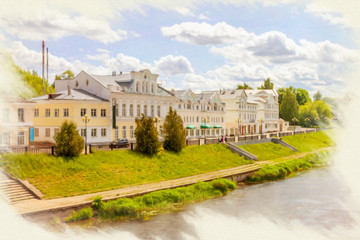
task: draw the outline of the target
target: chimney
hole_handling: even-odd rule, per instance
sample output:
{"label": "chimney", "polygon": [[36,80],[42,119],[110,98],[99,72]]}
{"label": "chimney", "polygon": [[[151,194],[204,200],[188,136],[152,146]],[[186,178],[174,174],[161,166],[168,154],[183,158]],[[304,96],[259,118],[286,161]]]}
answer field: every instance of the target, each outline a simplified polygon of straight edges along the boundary
{"label": "chimney", "polygon": [[43,82],[42,80],[43,87],[42,85],[43,89],[43,95],[45,95],[45,84],[44,80],[45,82],[44,77],[44,52],[45,44],[43,40],[42,42],[42,78]]}
{"label": "chimney", "polygon": [[71,90],[69,85],[67,86],[68,94],[69,95],[71,95]]}
{"label": "chimney", "polygon": [[122,71],[120,71],[119,75],[122,75]]}
{"label": "chimney", "polygon": [[112,74],[112,76],[115,76],[116,75],[116,71],[113,71]]}

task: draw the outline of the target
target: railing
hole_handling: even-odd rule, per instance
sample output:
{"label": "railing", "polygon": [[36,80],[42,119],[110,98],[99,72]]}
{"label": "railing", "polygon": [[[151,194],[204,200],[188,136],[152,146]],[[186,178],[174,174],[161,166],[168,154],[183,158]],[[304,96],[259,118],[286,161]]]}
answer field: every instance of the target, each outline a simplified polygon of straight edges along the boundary
{"label": "railing", "polygon": [[55,155],[55,146],[43,146],[39,147],[31,146],[26,146],[22,147],[16,146],[18,147],[10,147],[5,151],[2,152],[5,153],[22,154],[26,153],[41,154],[48,154]]}

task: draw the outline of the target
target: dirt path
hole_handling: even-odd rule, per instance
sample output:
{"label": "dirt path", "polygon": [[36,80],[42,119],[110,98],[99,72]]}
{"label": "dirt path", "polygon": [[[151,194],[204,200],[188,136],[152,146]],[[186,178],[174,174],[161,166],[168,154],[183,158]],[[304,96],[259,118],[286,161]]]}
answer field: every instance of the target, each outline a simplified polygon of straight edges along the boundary
{"label": "dirt path", "polygon": [[122,197],[128,197],[147,193],[159,190],[191,185],[200,181],[207,181],[223,177],[249,173],[257,170],[267,165],[271,165],[278,164],[282,162],[303,157],[308,154],[318,152],[332,148],[333,147],[328,147],[305,153],[297,154],[272,160],[255,162],[255,163],[232,168],[215,171],[182,178],[158,182],[112,190],[64,198],[45,200],[40,200],[34,199],[12,204],[12,205],[18,213],[26,215],[31,214],[41,213],[45,211],[56,210],[60,210],[89,205],[91,204],[93,198],[99,195],[102,196],[103,200],[107,200],[116,199]]}

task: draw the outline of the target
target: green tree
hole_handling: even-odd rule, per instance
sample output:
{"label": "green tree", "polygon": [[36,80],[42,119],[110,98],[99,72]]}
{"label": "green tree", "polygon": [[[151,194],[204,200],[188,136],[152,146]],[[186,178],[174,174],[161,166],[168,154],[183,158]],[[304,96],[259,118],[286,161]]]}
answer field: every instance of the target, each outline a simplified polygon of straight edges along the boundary
{"label": "green tree", "polygon": [[314,107],[314,104],[311,102],[309,102],[304,105],[301,105],[299,108],[299,123],[301,126],[308,127],[313,126],[318,124],[319,115]]}
{"label": "green tree", "polygon": [[270,78],[266,78],[268,79],[264,80],[264,85],[260,85],[262,86],[257,88],[259,89],[273,89],[274,85],[271,81]]}
{"label": "green tree", "polygon": [[170,107],[169,111],[164,121],[162,133],[164,137],[164,141],[163,145],[164,149],[175,152],[180,152],[185,146],[186,131],[184,128],[183,122],[181,116],[178,115],[177,112]]}
{"label": "green tree", "polygon": [[69,69],[65,71],[62,74],[58,75],[55,76],[55,80],[64,80],[73,79],[75,76],[73,72]]}
{"label": "green tree", "polygon": [[158,134],[153,122],[153,119],[150,117],[148,118],[147,119],[143,113],[141,118],[136,118],[136,127],[135,131],[136,145],[136,151],[140,152],[144,154],[152,156],[153,155],[157,153],[160,147],[160,144],[158,138]]}
{"label": "green tree", "polygon": [[79,155],[83,149],[84,147],[84,140],[79,134],[76,128],[77,128],[76,124],[74,122],[65,120],[61,126],[60,130],[54,137],[57,146],[56,147],[56,154],[59,156],[74,157]]}
{"label": "green tree", "polygon": [[314,101],[317,101],[322,99],[322,93],[321,95],[320,91],[317,91],[314,95],[313,97]]}
{"label": "green tree", "polygon": [[288,88],[287,88],[282,98],[282,101],[280,107],[280,117],[287,121],[291,121],[292,118],[297,117],[299,108],[299,106],[296,99],[296,95]]}
{"label": "green tree", "polygon": [[286,88],[282,87],[277,89],[278,97],[278,103],[280,107],[282,100],[284,93],[285,95]]}
{"label": "green tree", "polygon": [[248,85],[249,84],[243,83],[243,85],[239,85],[238,84],[237,89],[254,89]]}
{"label": "green tree", "polygon": [[306,104],[306,103],[311,101],[311,99],[307,90],[299,88],[298,88],[296,89],[295,90],[296,98],[299,105],[303,105]]}

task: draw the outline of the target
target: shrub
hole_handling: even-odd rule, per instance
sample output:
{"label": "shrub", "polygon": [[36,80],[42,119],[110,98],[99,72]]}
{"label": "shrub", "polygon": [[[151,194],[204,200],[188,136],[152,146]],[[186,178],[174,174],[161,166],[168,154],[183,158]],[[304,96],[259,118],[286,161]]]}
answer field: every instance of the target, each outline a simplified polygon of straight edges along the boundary
{"label": "shrub", "polygon": [[102,197],[100,196],[96,196],[92,203],[92,207],[93,209],[98,211],[102,208],[104,204],[102,200]]}
{"label": "shrub", "polygon": [[73,213],[68,216],[65,220],[65,222],[70,222],[83,220],[91,218],[93,216],[93,212],[91,208],[84,208],[80,210],[78,212],[74,211],[73,212]]}
{"label": "shrub", "polygon": [[185,146],[186,131],[184,128],[183,122],[181,117],[177,113],[175,109],[174,111],[170,105],[169,111],[165,119],[163,126],[162,135],[163,133],[164,139],[163,146],[165,150],[176,152],[180,152]]}
{"label": "shrub", "polygon": [[160,144],[158,140],[158,135],[157,130],[154,125],[152,117],[146,118],[144,114],[143,113],[140,119],[136,118],[136,127],[135,131],[136,145],[136,151],[140,152],[147,155],[151,156],[157,153],[160,148]]}
{"label": "shrub", "polygon": [[60,130],[54,137],[54,139],[57,145],[56,150],[55,150],[57,155],[59,156],[74,157],[79,155],[84,147],[84,139],[81,137],[76,129],[76,124],[70,121],[69,123],[66,119],[61,126]]}

